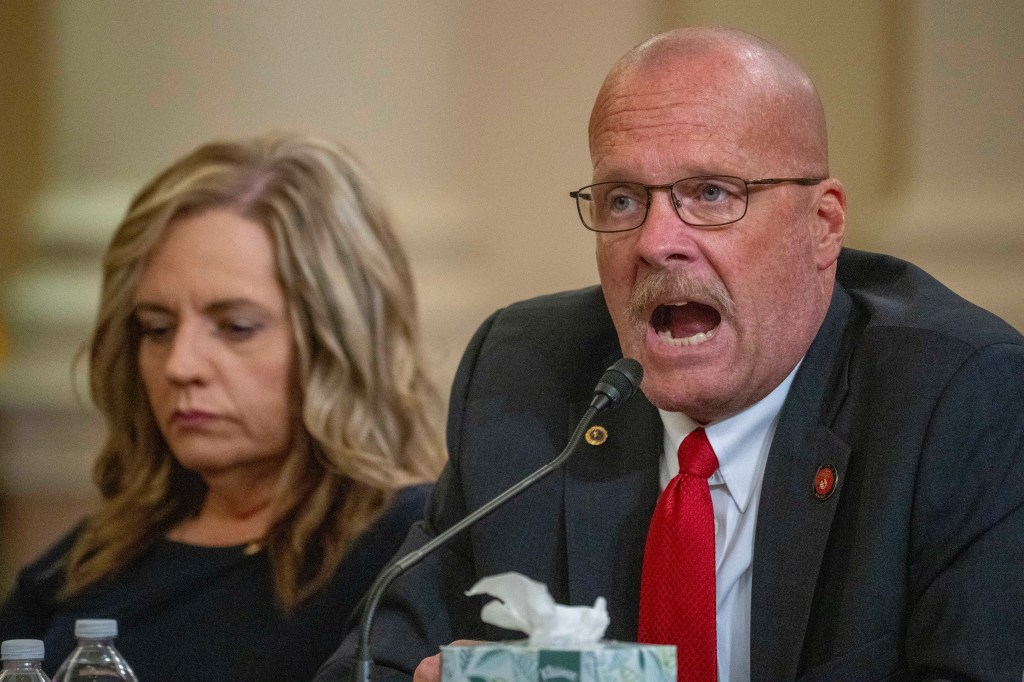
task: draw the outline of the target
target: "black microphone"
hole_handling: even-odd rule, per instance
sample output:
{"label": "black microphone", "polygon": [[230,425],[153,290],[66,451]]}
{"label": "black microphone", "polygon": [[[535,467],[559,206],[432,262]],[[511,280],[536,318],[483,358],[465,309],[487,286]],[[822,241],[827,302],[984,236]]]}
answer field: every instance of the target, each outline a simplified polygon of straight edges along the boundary
{"label": "black microphone", "polygon": [[590,405],[599,412],[624,402],[630,399],[641,383],[643,374],[643,369],[637,361],[631,358],[622,358],[607,369],[594,389],[594,396]]}
{"label": "black microphone", "polygon": [[622,358],[607,369],[594,389],[594,395],[590,405],[580,420],[563,451],[554,459],[477,509],[419,548],[407,554],[385,568],[378,576],[367,592],[361,620],[356,658],[351,677],[352,682],[368,682],[373,661],[370,655],[369,637],[373,619],[378,604],[388,586],[396,579],[427,556],[449,542],[453,537],[474,524],[563,464],[574,451],[596,415],[601,412],[617,406],[631,398],[641,383],[643,372],[641,365],[633,358]]}

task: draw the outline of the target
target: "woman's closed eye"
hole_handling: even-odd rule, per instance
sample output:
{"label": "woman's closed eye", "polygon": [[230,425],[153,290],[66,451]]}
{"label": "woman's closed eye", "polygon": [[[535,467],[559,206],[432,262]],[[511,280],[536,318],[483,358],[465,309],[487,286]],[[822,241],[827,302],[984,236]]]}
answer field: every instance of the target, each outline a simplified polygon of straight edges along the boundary
{"label": "woman's closed eye", "polygon": [[145,317],[136,317],[136,324],[138,332],[144,340],[155,343],[163,343],[171,340],[173,337],[175,326],[172,321],[168,319]]}
{"label": "woman's closed eye", "polygon": [[252,338],[261,331],[264,327],[263,323],[255,320],[243,319],[230,319],[217,322],[217,334],[226,340],[239,342],[246,341]]}

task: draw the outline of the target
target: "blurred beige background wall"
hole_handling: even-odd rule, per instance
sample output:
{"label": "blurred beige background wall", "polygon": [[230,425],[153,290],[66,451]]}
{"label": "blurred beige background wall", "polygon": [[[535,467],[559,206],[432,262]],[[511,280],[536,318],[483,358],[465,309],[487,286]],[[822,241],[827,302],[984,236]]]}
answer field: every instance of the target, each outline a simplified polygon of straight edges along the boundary
{"label": "blurred beige background wall", "polygon": [[98,291],[98,257],[135,189],[169,161],[211,137],[243,135],[271,128],[301,128],[342,139],[366,162],[385,190],[417,275],[426,337],[439,382],[446,385],[474,327],[494,308],[520,298],[596,282],[591,237],[579,226],[567,192],[590,180],[585,128],[593,98],[608,67],[627,49],[655,32],[680,24],[711,23],[740,27],[772,40],[803,63],[820,87],[830,122],[833,173],[846,181],[850,196],[849,245],[899,254],[924,266],[960,293],[1024,328],[1024,301],[1019,293],[1024,257],[1024,195],[1019,168],[1024,153],[1024,3],[1008,0],[821,3],[792,0],[587,0],[502,2],[497,0],[3,0],[0,4],[0,319],[7,346],[0,368],[0,591],[15,568],[64,531],[93,504],[88,467],[103,430],[72,391],[71,358],[89,330]]}

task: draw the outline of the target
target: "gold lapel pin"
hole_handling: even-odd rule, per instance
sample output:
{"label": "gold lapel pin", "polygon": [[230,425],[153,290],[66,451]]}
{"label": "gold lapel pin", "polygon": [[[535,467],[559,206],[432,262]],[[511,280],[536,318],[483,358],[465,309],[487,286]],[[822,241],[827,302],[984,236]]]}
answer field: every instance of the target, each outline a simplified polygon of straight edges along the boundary
{"label": "gold lapel pin", "polygon": [[603,444],[608,438],[608,432],[602,425],[596,425],[590,427],[585,434],[585,439],[587,443],[593,446],[598,446]]}

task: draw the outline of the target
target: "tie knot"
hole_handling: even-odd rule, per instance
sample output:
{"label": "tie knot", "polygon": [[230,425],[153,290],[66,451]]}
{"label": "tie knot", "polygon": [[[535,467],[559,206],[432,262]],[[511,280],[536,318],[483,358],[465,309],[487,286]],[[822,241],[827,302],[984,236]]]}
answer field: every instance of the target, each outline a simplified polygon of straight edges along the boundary
{"label": "tie knot", "polygon": [[707,479],[718,469],[719,465],[717,458],[703,428],[697,428],[685,437],[679,447],[678,451],[679,469],[681,473],[685,473]]}

